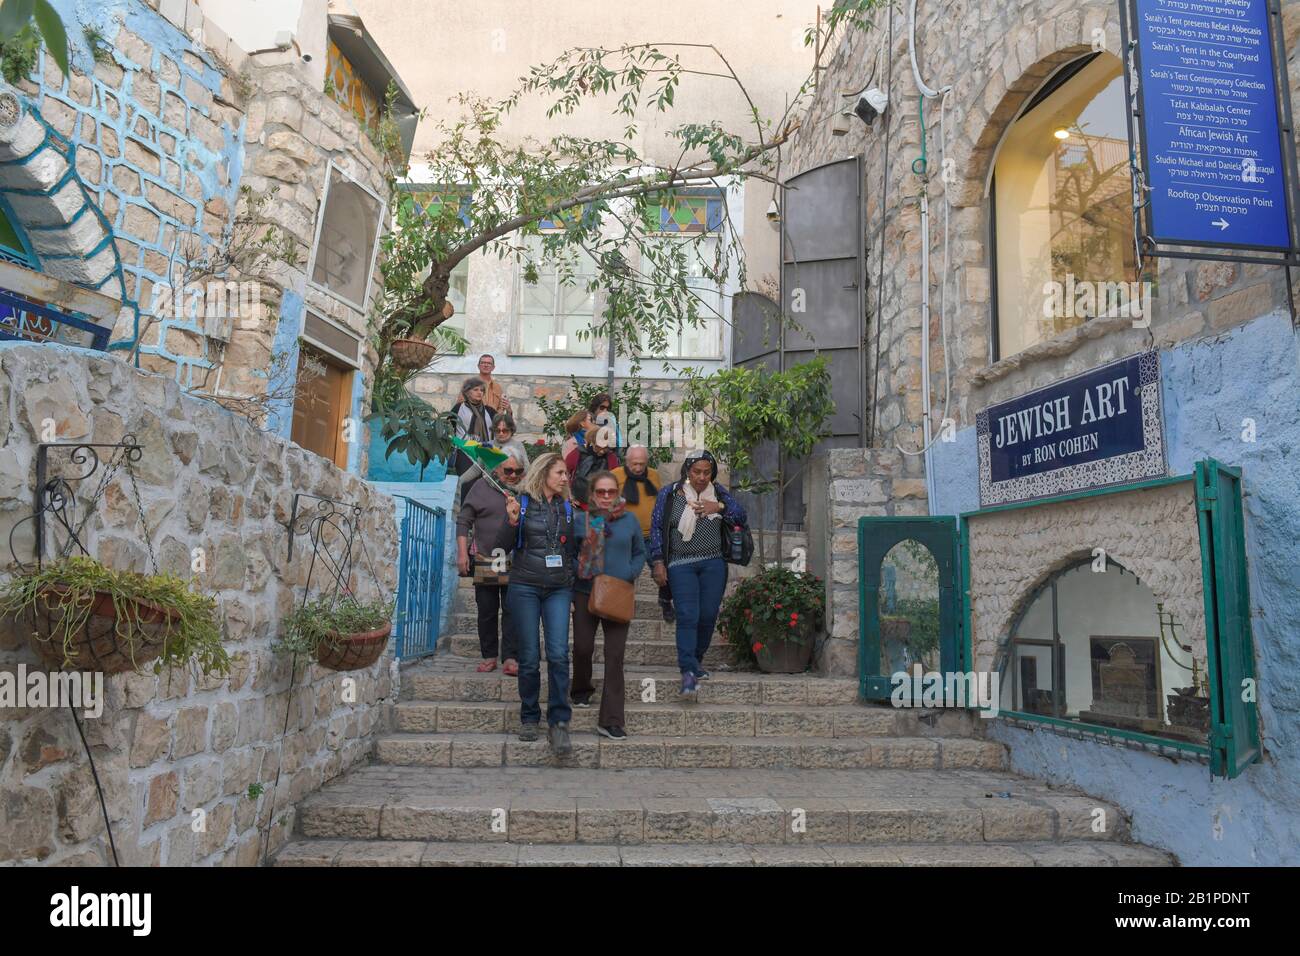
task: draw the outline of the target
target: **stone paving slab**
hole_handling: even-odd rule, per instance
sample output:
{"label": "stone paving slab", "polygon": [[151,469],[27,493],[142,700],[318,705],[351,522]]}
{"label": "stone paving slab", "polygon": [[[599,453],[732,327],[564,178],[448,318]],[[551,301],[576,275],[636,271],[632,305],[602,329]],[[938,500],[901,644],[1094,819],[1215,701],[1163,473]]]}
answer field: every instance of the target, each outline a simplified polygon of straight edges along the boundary
{"label": "stone paving slab", "polygon": [[[802,738],[844,738],[853,739],[916,735],[919,724],[904,712],[856,705],[722,704],[681,702],[625,703],[625,728],[631,736]],[[519,704],[502,700],[466,701],[404,700],[393,706],[393,729],[403,733],[517,733],[521,727]],[[595,733],[600,709],[573,707],[570,728],[573,733]],[[937,761],[939,738],[928,738],[926,764]]]}
{"label": "stone paving slab", "polygon": [[[670,667],[676,665],[677,659],[676,645],[670,636],[666,638],[642,635],[634,631],[625,645],[625,664]],[[479,643],[477,635],[465,633],[455,633],[439,638],[438,646],[440,652],[445,651],[460,657],[470,657],[479,654]],[[705,654],[704,663],[712,669],[732,665],[732,654],[730,648],[722,644],[714,643]],[[598,664],[604,664],[604,643],[597,643],[592,659]],[[572,655],[572,640],[569,645]]]}
{"label": "stone paving slab", "polygon": [[[547,768],[447,769],[406,768],[399,774],[371,766],[352,771],[301,803],[298,818],[304,836],[332,839],[424,840],[438,842],[681,844],[899,844],[967,845],[1062,841],[1098,843],[1127,837],[1121,816],[1108,804],[1010,775],[976,771],[710,770],[610,771]],[[1098,806],[1114,824],[1097,834],[1087,824]]]}
{"label": "stone paving slab", "polygon": [[273,861],[274,866],[360,866],[391,865],[379,861],[391,859],[394,865],[409,866],[414,858],[423,866],[902,866],[925,867],[970,866],[1173,866],[1176,861],[1162,851],[1131,844],[1067,842],[941,846],[908,844],[856,845],[832,844],[789,846],[661,844],[639,846],[475,844],[400,841],[364,843],[299,839],[285,846]]}
{"label": "stone paving slab", "polygon": [[544,738],[534,742],[520,741],[515,734],[467,733],[395,733],[377,739],[375,757],[380,765],[412,767],[549,767],[622,769],[637,768],[729,768],[752,769],[771,767],[821,769],[907,768],[1004,770],[1007,766],[1006,747],[999,742],[959,738],[947,739],[892,737],[864,738],[680,736],[640,735],[616,742],[575,728],[572,738],[573,752],[565,758],[555,756]]}

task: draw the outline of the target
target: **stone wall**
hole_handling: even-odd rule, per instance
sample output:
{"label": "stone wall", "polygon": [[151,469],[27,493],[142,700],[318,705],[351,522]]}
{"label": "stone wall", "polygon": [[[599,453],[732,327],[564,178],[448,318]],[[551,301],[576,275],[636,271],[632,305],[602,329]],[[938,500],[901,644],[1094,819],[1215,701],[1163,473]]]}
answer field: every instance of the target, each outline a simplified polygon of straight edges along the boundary
{"label": "stone wall", "polygon": [[[269,651],[281,617],[302,599],[311,550],[299,539],[289,561],[285,528],[296,491],[356,502],[363,510],[361,537],[368,555],[353,578],[362,598],[393,593],[397,546],[391,499],[325,461],[206,401],[186,396],[172,378],[135,370],[111,357],[61,347],[0,343],[0,541],[32,507],[36,438],[51,419],[58,439],[113,442],[133,433],[145,450],[136,474],[160,569],[191,578],[192,548],[204,548],[207,570],[197,576],[200,589],[216,596],[233,669],[227,678],[203,678],[180,671],[109,676],[103,716],[85,722],[122,862],[149,865],[254,864],[265,828],[273,851],[293,828],[293,802],[366,757],[385,702],[395,699],[391,651],[369,670],[343,675],[312,665],[301,666],[290,697],[289,661]],[[110,863],[101,812],[83,750],[67,710],[27,710],[0,712],[0,862]],[[148,558],[129,488],[120,477],[110,485],[85,537],[91,553],[112,567],[148,570]],[[19,624],[0,623],[0,668],[40,667]],[[31,560],[33,536],[25,529],[15,539],[20,559]],[[355,703],[345,702],[343,676],[355,677]],[[196,833],[194,810],[203,810],[206,827]],[[266,790],[250,798],[254,782]]]}
{"label": "stone wall", "polygon": [[814,468],[825,474],[814,482],[826,486],[827,541],[809,541],[809,547],[825,554],[829,640],[819,664],[822,673],[837,676],[856,676],[860,621],[858,583],[859,575],[857,532],[860,517],[926,515],[925,486],[920,459],[892,449],[835,449],[813,463]]}
{"label": "stone wall", "polygon": [[1197,649],[1195,656],[1204,660],[1205,626],[1199,535],[1194,487],[1192,482],[970,517],[969,530],[972,647],[975,670],[991,670],[998,647],[1008,641],[1014,620],[1036,593],[1036,587],[1053,573],[1077,561],[1093,558],[1096,547],[1146,585],[1180,625],[1179,637]]}
{"label": "stone wall", "polygon": [[[940,164],[939,100],[924,104],[931,175],[923,182],[911,165],[921,154],[918,91],[909,66],[906,9],[894,10],[892,51],[883,49],[888,31],[888,9],[878,11],[872,31],[846,28],[804,118],[789,164],[789,175],[857,152],[863,155],[868,288],[867,312],[870,341],[880,338],[876,445],[914,449],[921,446],[921,286],[927,280],[931,291],[930,366],[936,430],[946,390],[940,312],[942,283],[948,287],[947,326],[953,400],[948,414],[960,427],[974,422],[975,412],[992,403],[1134,352],[1212,335],[1287,306],[1285,276],[1278,266],[1158,261],[1151,328],[1133,328],[1131,320],[1095,320],[999,361],[992,361],[990,206],[986,188],[997,145],[1019,109],[1056,67],[1093,49],[1093,30],[1102,29],[1107,51],[1120,51],[1118,6],[1106,0],[933,0],[919,4],[917,14],[918,61],[929,87],[954,86],[945,111],[947,150],[955,180],[945,190]],[[875,82],[891,90],[889,111],[870,128],[851,117],[848,135],[832,136],[832,114],[848,104],[836,91],[858,89],[876,69]],[[1300,101],[1300,4],[1283,4],[1282,14],[1293,101]],[[918,195],[924,184],[930,203],[930,276],[920,276],[922,236]],[[949,205],[951,270],[943,276],[943,225],[945,194]],[[876,309],[882,252],[884,257],[882,315]],[[889,128],[888,170],[884,168],[885,125]]]}
{"label": "stone wall", "polygon": [[[297,367],[298,340],[308,308],[367,340],[367,315],[307,282],[307,270],[329,161],[386,200],[389,169],[352,114],[324,94],[302,62],[269,64],[240,50],[196,5],[129,0],[113,8],[68,9],[71,73],[65,78],[47,54],[35,73],[15,89],[35,135],[0,134],[0,159],[24,159],[0,169],[0,194],[7,193],[18,227],[30,235],[41,270],[100,290],[124,301],[110,348],[129,350],[138,340],[141,367],[171,375],[187,389],[237,400],[288,391]],[[234,236],[247,241],[251,230],[235,223],[248,207],[241,186],[269,196],[260,214],[291,240],[296,262],[269,259],[248,275],[222,269],[221,280],[258,282],[258,303],[240,309],[231,322],[213,323],[187,306],[182,316],[155,301],[155,285],[166,286],[180,276],[209,280],[203,261],[220,263]],[[288,438],[293,417],[290,399],[251,409],[272,430]],[[358,418],[376,356],[363,344],[362,374],[356,378],[350,413]],[[98,29],[105,38],[97,60],[82,33],[81,26]],[[362,468],[363,445],[356,443],[349,459],[350,470]],[[381,289],[377,268],[366,299]],[[268,380],[273,365],[282,377]],[[11,192],[37,189],[41,196]]]}

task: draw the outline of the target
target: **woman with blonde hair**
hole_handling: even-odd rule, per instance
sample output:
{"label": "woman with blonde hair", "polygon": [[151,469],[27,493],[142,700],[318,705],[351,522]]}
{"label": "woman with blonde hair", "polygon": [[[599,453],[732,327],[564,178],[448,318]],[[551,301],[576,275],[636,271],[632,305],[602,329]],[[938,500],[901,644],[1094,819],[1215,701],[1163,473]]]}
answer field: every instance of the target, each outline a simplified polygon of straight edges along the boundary
{"label": "woman with blonde hair", "polygon": [[574,509],[570,498],[567,469],[559,454],[549,453],[539,456],[526,473],[518,498],[511,496],[506,503],[507,522],[498,546],[513,553],[506,599],[518,634],[519,695],[521,702],[521,740],[533,741],[539,738],[540,708],[540,669],[539,636],[544,636],[549,685],[547,718],[549,743],[557,756],[571,753],[569,726],[571,718],[568,641],[570,610],[578,545],[575,530]]}

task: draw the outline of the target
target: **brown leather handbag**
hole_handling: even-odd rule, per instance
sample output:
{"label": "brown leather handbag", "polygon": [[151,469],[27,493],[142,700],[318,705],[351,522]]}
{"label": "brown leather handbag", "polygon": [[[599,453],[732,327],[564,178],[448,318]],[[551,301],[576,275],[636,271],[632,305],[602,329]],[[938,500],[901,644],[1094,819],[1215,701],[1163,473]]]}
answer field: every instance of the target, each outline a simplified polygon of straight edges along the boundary
{"label": "brown leather handbag", "polygon": [[621,624],[630,623],[634,616],[635,600],[635,589],[633,583],[611,575],[601,574],[593,578],[588,607],[591,614],[602,619]]}

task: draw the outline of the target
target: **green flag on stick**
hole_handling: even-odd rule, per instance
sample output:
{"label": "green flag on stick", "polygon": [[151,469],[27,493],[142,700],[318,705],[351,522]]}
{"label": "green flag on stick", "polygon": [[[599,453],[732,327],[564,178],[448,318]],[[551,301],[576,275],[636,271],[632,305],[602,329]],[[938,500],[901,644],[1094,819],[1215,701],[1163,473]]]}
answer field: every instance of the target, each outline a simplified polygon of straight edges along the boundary
{"label": "green flag on stick", "polygon": [[489,473],[508,458],[507,454],[496,448],[472,439],[465,439],[457,437],[452,439],[454,445],[480,466],[485,473]]}

